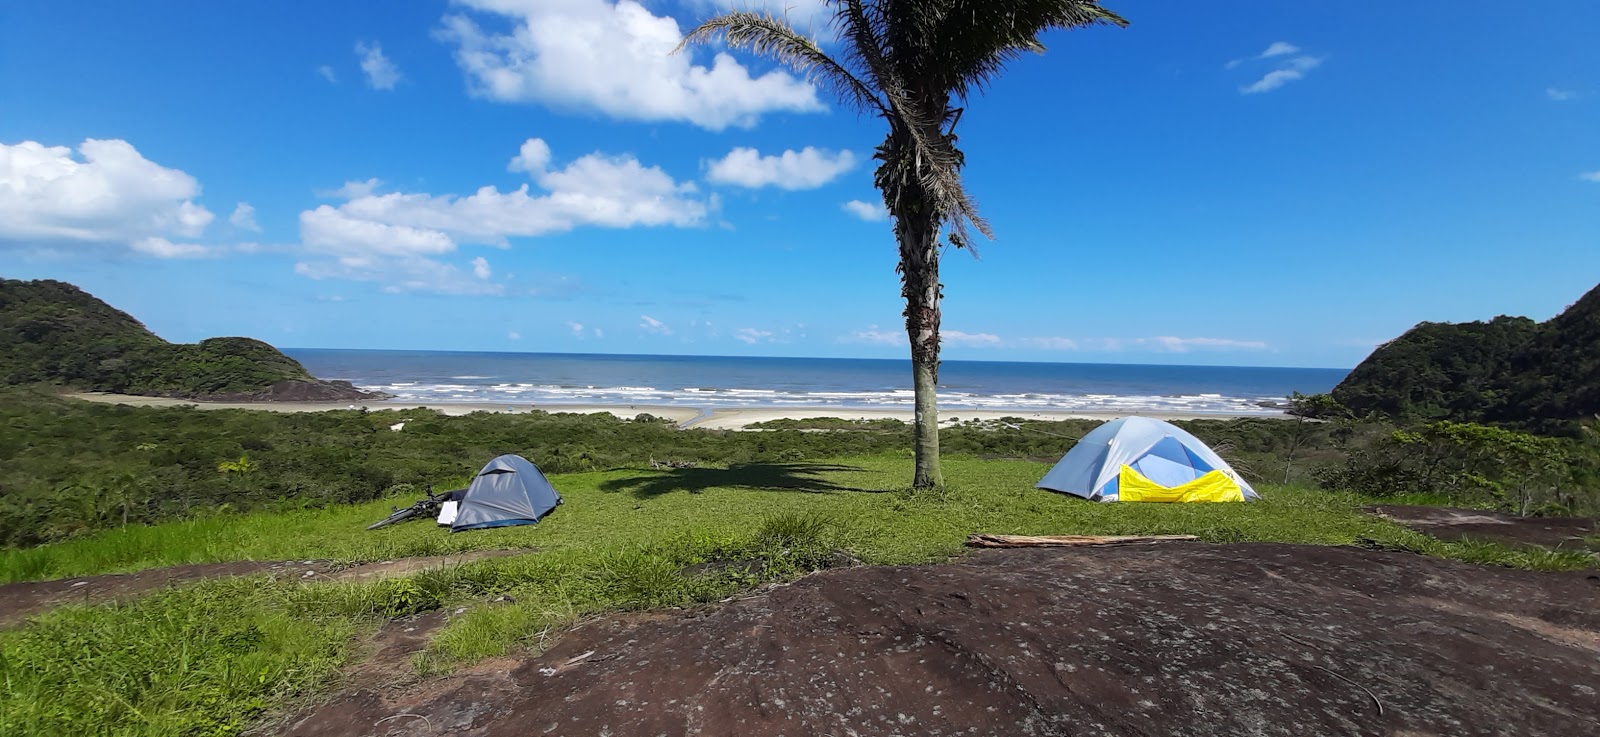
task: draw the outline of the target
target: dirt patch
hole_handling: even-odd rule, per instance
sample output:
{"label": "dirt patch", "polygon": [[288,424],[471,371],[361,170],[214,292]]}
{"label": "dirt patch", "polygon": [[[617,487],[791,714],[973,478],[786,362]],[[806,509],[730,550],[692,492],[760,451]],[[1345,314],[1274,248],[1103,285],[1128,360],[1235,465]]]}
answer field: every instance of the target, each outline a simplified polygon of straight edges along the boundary
{"label": "dirt patch", "polygon": [[486,558],[516,555],[528,551],[488,550],[441,556],[407,558],[343,567],[326,560],[289,561],[248,561],[208,564],[193,564],[153,569],[127,574],[112,574],[0,585],[0,628],[16,625],[35,615],[64,604],[93,604],[133,598],[153,590],[203,579],[232,576],[266,574],[282,579],[357,581],[407,574],[430,568],[443,567]]}
{"label": "dirt patch", "polygon": [[1479,539],[1514,545],[1533,545],[1550,548],[1600,550],[1600,544],[1594,541],[1600,537],[1600,527],[1594,519],[1570,517],[1519,517],[1492,511],[1419,506],[1381,505],[1366,508],[1371,512],[1417,531],[1448,541]]}
{"label": "dirt patch", "polygon": [[540,656],[492,662],[446,678],[385,692],[343,695],[289,722],[282,731],[302,737],[360,735],[926,735],[1505,735],[1600,734],[1600,661],[1593,644],[1600,629],[1600,576],[1582,573],[1536,573],[1475,566],[1400,553],[1296,545],[1176,543],[1148,548],[983,551],[955,564],[917,567],[866,567],[827,572],[732,603],[671,616],[606,618],[578,628]]}
{"label": "dirt patch", "polygon": [[326,578],[337,581],[363,581],[409,574],[429,569],[447,567],[478,560],[519,555],[529,552],[529,550],[485,550],[438,556],[402,558],[358,565],[327,574]]}

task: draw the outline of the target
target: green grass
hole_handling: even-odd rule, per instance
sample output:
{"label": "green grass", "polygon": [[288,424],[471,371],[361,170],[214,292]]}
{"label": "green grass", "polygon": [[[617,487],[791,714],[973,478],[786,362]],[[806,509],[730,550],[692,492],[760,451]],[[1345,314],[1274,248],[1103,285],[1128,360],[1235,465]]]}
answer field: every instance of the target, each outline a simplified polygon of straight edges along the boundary
{"label": "green grass", "polygon": [[958,554],[967,534],[1194,534],[1213,542],[1262,541],[1351,544],[1538,570],[1594,566],[1594,558],[1574,553],[1516,550],[1479,542],[1443,543],[1359,511],[1371,499],[1314,489],[1265,487],[1261,503],[1226,505],[1101,505],[1033,489],[1045,463],[946,458],[947,491],[914,494],[898,485],[911,474],[908,458],[877,455],[820,463],[757,463],[666,471],[618,471],[554,476],[567,502],[541,525],[451,534],[428,523],[409,523],[369,533],[361,528],[388,512],[388,502],[306,511],[225,517],[121,530],[30,550],[0,553],[0,574],[9,580],[130,570],[173,563],[308,558],[364,560],[482,548],[532,548],[538,551],[376,582],[302,584],[263,577],[209,581],[117,606],[63,607],[0,637],[0,734],[232,734],[263,712],[315,692],[341,660],[352,635],[382,619],[445,607],[466,606],[414,661],[418,671],[431,672],[519,648],[537,649],[569,624],[596,613],[712,602],[758,583],[782,580],[827,565],[836,549],[877,565],[934,562]]}
{"label": "green grass", "polygon": [[1229,507],[1098,505],[1032,488],[1049,466],[1035,462],[946,459],[950,489],[937,497],[915,498],[900,486],[909,475],[909,462],[898,457],[879,456],[831,462],[753,463],[669,471],[627,470],[553,476],[567,503],[539,525],[451,534],[419,521],[368,532],[363,528],[412,496],[314,510],[222,516],[148,526],[130,526],[56,544],[0,552],[0,583],[138,570],[169,565],[246,560],[330,559],[354,562],[485,549],[595,547],[663,539],[688,528],[729,533],[750,529],[753,520],[786,512],[851,520],[862,559],[882,563],[913,563],[953,554],[971,532],[1191,533],[1212,541],[1259,540],[1346,543],[1393,525],[1351,512],[1354,497],[1311,490],[1287,489],[1268,494],[1267,502]]}

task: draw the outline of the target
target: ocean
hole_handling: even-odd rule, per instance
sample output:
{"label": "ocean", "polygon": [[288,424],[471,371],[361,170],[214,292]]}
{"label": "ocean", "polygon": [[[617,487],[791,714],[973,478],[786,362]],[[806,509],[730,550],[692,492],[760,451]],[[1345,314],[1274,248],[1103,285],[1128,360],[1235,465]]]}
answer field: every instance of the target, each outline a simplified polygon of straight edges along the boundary
{"label": "ocean", "polygon": [[[285,349],[318,378],[347,380],[358,386],[390,393],[403,400],[436,403],[504,403],[521,408],[568,404],[649,404],[700,407],[816,407],[909,408],[913,405],[909,360],[355,350]],[[958,361],[945,361],[940,371],[939,398],[941,410],[962,409],[1037,411],[1152,412],[1272,415],[1279,412],[1260,403],[1280,401],[1292,393],[1327,392],[1349,372],[1339,369]]]}

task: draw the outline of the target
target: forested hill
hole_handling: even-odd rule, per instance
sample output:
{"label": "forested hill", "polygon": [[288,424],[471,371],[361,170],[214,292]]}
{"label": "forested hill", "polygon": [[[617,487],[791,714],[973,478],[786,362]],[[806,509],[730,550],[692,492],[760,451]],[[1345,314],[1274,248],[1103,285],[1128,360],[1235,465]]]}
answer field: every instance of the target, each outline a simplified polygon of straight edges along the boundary
{"label": "forested hill", "polygon": [[343,400],[373,397],[343,382],[326,382],[315,379],[299,363],[265,342],[241,337],[213,338],[194,344],[171,344],[151,332],[136,319],[71,284],[50,280],[0,280],[0,384],[52,383],[85,390],[204,399],[274,400]]}
{"label": "forested hill", "polygon": [[1334,397],[1360,415],[1382,414],[1402,421],[1442,419],[1497,422],[1550,428],[1600,414],[1600,287],[1596,287],[1559,315],[1542,324],[1524,317],[1497,317],[1490,321],[1455,324],[1424,322],[1378,348],[1333,390]]}

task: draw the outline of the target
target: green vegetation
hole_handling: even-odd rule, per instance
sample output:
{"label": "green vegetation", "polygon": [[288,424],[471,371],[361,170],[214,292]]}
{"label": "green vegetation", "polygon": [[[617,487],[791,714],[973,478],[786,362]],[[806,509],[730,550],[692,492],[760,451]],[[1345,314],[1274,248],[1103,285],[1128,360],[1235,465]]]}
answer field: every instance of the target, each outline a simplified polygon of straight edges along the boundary
{"label": "green vegetation", "polygon": [[846,105],[883,120],[888,131],[873,157],[880,162],[873,180],[894,223],[906,327],[912,360],[915,413],[912,436],[915,459],[913,487],[930,488],[942,486],[940,432],[936,405],[943,289],[939,274],[940,257],[947,245],[972,250],[971,228],[992,239],[993,233],[966,191],[960,174],[966,162],[955,131],[966,108],[983,88],[998,78],[1008,62],[1027,52],[1043,53],[1040,37],[1047,32],[1107,25],[1126,27],[1127,21],[1095,0],[1054,0],[1006,5],[1001,12],[964,0],[920,0],[914,3],[839,4],[830,18],[841,46],[832,55],[782,17],[755,11],[733,11],[708,20],[686,34],[679,47],[722,40],[730,46],[760,54],[834,90]]}
{"label": "green vegetation", "polygon": [[1324,469],[1323,480],[1327,485],[1380,496],[1433,494],[1458,504],[1483,505],[1525,515],[1535,512],[1571,513],[1581,500],[1593,506],[1593,497],[1580,500],[1574,477],[1571,445],[1560,440],[1479,424],[1441,421],[1409,429],[1367,433],[1364,441],[1353,445],[1342,466]]}
{"label": "green vegetation", "polygon": [[208,339],[196,344],[170,344],[127,315],[69,283],[47,280],[32,281],[0,280],[0,384],[54,383],[87,390],[197,398],[252,395],[289,381],[276,391],[288,391],[307,399],[365,396],[351,387],[317,381],[297,362],[262,341],[237,337]]}
{"label": "green vegetation", "polygon": [[[486,460],[501,453],[520,453],[551,474],[645,466],[651,458],[722,464],[799,461],[866,453],[905,452],[911,430],[902,424],[868,432],[808,432],[792,429],[763,432],[679,431],[668,423],[620,420],[605,414],[478,414],[453,418],[428,410],[293,413],[175,408],[140,408],[63,399],[40,390],[0,388],[0,516],[0,548],[61,540],[108,528],[261,509],[313,508],[367,501],[432,485],[440,489],[457,488]],[[947,431],[947,454],[1054,461],[1097,422],[1031,423],[968,423]],[[1184,423],[1206,441],[1223,445],[1241,465],[1279,479],[1287,423],[1271,420]],[[401,432],[388,428],[403,419],[409,420]]]}
{"label": "green vegetation", "polygon": [[[1051,463],[1098,422],[967,421],[945,429],[945,487],[918,491],[900,483],[914,468],[904,423],[773,422],[762,432],[680,430],[647,417],[531,413],[448,416],[425,410],[298,413],[129,407],[70,400],[36,389],[0,389],[0,559],[0,581],[24,581],[193,563],[314,558],[356,562],[487,549],[532,551],[377,582],[314,583],[258,577],[210,580],[117,605],[63,607],[0,635],[0,734],[236,734],[274,712],[317,695],[359,637],[385,620],[427,611],[463,608],[412,662],[424,674],[521,648],[537,649],[565,627],[594,613],[706,603],[834,564],[920,564],[957,555],[967,534],[1194,534],[1213,542],[1266,541],[1356,545],[1545,571],[1591,567],[1596,559],[1581,552],[1515,549],[1475,541],[1444,543],[1361,512],[1372,496],[1311,488],[1314,479],[1402,501],[1469,503],[1547,512],[1593,509],[1591,445],[1479,425],[1444,423],[1406,428],[1350,420],[1324,398],[1297,397],[1296,407],[1321,419],[1182,422],[1258,484],[1267,501],[1245,505],[1099,505],[1032,488]],[[568,502],[538,525],[452,534],[423,521],[367,532],[364,526],[416,497],[424,484],[456,488],[488,457],[519,452],[546,469]],[[695,461],[693,468],[646,470],[650,458]]]}
{"label": "green vegetation", "polygon": [[1561,314],[1542,324],[1523,317],[1498,317],[1490,321],[1456,324],[1423,322],[1395,340],[1379,347],[1333,390],[1333,396],[1361,417],[1381,416],[1403,423],[1438,420],[1502,423],[1539,431],[1572,433],[1579,422],[1600,414],[1600,287],[1596,287]]}
{"label": "green vegetation", "polygon": [[[911,459],[891,454],[800,463],[753,462],[655,472],[626,470],[552,476],[568,503],[537,526],[452,535],[427,523],[409,523],[366,534],[358,527],[387,510],[386,501],[321,510],[290,510],[130,528],[0,556],[0,568],[11,578],[24,568],[86,572],[164,564],[160,545],[186,551],[189,560],[300,557],[362,558],[483,547],[532,547],[536,552],[375,582],[305,584],[262,577],[215,580],[159,593],[131,604],[63,607],[0,637],[0,734],[233,734],[270,709],[313,696],[344,657],[353,636],[388,618],[444,608],[466,607],[413,662],[424,673],[517,648],[537,648],[567,625],[596,612],[677,606],[718,600],[741,590],[854,559],[876,564],[922,563],[957,555],[968,533],[1061,534],[1196,534],[1211,542],[1272,541],[1361,545],[1541,570],[1593,566],[1594,558],[1574,553],[1514,550],[1482,543],[1442,543],[1361,512],[1362,496],[1297,487],[1263,487],[1266,502],[1244,505],[1098,505],[1031,488],[1045,463],[947,458],[949,482],[942,491],[915,492],[894,483],[910,470]],[[152,557],[117,560],[123,545],[145,548]]]}

